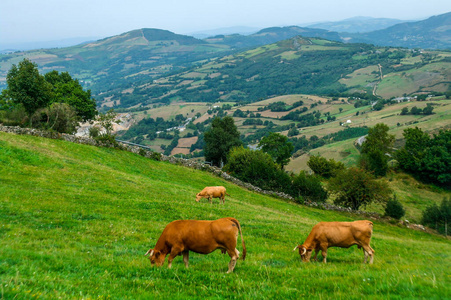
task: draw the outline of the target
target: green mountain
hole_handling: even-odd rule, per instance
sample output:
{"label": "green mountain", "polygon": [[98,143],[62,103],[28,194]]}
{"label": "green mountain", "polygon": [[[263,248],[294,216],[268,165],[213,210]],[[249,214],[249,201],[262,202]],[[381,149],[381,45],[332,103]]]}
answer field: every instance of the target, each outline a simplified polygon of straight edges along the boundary
{"label": "green mountain", "polygon": [[158,77],[166,73],[182,69],[199,60],[214,56],[219,52],[229,51],[229,47],[222,45],[214,45],[192,37],[175,34],[169,31],[156,29],[140,29],[86,44],[71,47],[55,49],[44,49],[13,53],[0,56],[0,80],[4,87],[6,75],[12,64],[16,64],[24,58],[28,58],[37,63],[43,72],[54,69],[60,71],[67,71],[73,76],[79,79],[84,85],[92,90],[94,96],[119,87],[129,87],[143,79],[147,80]]}
{"label": "green mountain", "polygon": [[[371,217],[374,227],[371,245],[375,250],[374,265],[363,265],[363,251],[353,246],[349,249],[329,248],[326,264],[318,262],[302,263],[299,254],[292,249],[304,241],[313,226],[320,221],[350,221],[369,218],[368,216],[317,209],[249,191],[212,174],[164,162],[154,161],[133,153],[29,136],[23,136],[0,132],[0,242],[0,275],[1,297],[5,299],[59,298],[64,299],[197,299],[222,298],[294,299],[302,295],[327,299],[354,298],[445,299],[451,292],[448,275],[451,246],[446,238]],[[173,269],[152,267],[144,253],[154,246],[167,223],[180,219],[212,220],[224,217],[236,217],[240,222],[247,250],[246,260],[238,260],[233,274],[225,274],[230,258],[219,251],[206,255],[190,252],[190,266],[187,270],[181,257],[174,258]],[[195,202],[195,194],[208,185],[224,185],[229,195],[224,205],[207,201]],[[414,202],[417,207],[424,209],[417,201],[426,197],[430,204],[432,191],[423,186]],[[416,188],[413,182],[407,188],[410,196]],[[408,210],[407,220],[414,222]],[[241,241],[236,248],[242,253]],[[399,195],[398,200],[404,203],[405,199]],[[409,182],[405,176],[399,180]],[[438,194],[439,202],[444,194]]]}
{"label": "green mountain", "polygon": [[342,38],[352,38],[348,41],[355,42],[372,43],[377,45],[413,48],[438,49],[451,49],[451,12],[431,17],[425,20],[414,22],[407,22],[398,24],[385,29],[375,31],[367,33],[350,35],[348,36],[341,34]]}
{"label": "green mountain", "polygon": [[122,102],[125,90],[112,91],[104,95],[104,101],[117,101],[119,107],[141,104],[141,105],[166,104],[172,101],[201,102],[231,101],[250,103],[271,97],[292,94],[350,94],[357,93],[369,96],[376,95],[388,98],[421,92],[444,92],[448,90],[451,79],[451,61],[448,53],[435,51],[423,52],[397,48],[376,47],[368,44],[355,44],[335,42],[318,38],[304,38],[300,36],[204,62],[190,69],[138,85],[127,92],[128,103]]}

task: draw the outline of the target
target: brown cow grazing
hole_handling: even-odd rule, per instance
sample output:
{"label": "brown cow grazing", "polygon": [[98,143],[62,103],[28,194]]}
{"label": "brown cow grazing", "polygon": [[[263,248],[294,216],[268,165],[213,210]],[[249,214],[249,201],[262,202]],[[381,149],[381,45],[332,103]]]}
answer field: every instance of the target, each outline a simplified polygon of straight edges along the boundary
{"label": "brown cow grazing", "polygon": [[168,263],[168,267],[171,268],[172,262],[175,257],[183,254],[183,259],[186,267],[188,267],[189,251],[204,254],[211,253],[217,249],[221,249],[223,253],[227,252],[231,258],[228,267],[228,273],[232,272],[235,266],[240,253],[236,248],[238,235],[238,231],[241,236],[243,251],[242,259],[244,260],[246,255],[246,250],[239,222],[234,218],[229,217],[211,221],[189,220],[179,220],[169,223],[163,231],[154,249],[149,249],[145,255],[149,255],[149,258],[152,265],[162,266],[168,253],[169,254]]}
{"label": "brown cow grazing", "polygon": [[225,195],[231,196],[230,195],[226,193],[226,191],[225,187],[221,186],[214,186],[212,187],[205,187],[202,191],[197,194],[196,195],[196,200],[198,203],[201,198],[205,198],[209,199],[210,203],[212,203],[212,198],[220,198],[220,202],[222,199],[223,205],[225,202]]}
{"label": "brown cow grazing", "polygon": [[315,250],[315,254],[312,260],[316,260],[317,254],[321,250],[323,258],[323,262],[326,263],[327,251],[328,247],[333,247],[348,248],[354,245],[357,245],[359,249],[363,247],[364,255],[364,263],[366,263],[369,254],[370,258],[369,263],[372,265],[375,251],[371,248],[370,244],[373,228],[373,222],[366,220],[359,220],[361,221],[347,222],[321,222],[315,225],[303,244],[295,247],[294,250],[299,249],[302,261],[309,262],[313,250]]}

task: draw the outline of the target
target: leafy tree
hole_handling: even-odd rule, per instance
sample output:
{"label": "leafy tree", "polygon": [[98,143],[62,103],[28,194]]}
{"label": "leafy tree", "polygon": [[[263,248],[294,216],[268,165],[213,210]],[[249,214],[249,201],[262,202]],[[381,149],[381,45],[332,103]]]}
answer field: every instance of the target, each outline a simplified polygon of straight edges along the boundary
{"label": "leafy tree", "polygon": [[204,148],[205,158],[206,160],[211,162],[214,166],[221,166],[227,162],[227,156],[231,148],[236,147],[242,145],[240,138],[240,134],[236,126],[232,117],[226,116],[223,118],[215,117],[212,122],[211,128],[204,133],[204,140],[205,144]]}
{"label": "leafy tree", "polygon": [[77,113],[84,121],[93,119],[97,113],[95,100],[91,96],[91,90],[84,91],[78,80],[74,79],[66,72],[59,73],[59,72],[54,70],[44,75],[45,80],[53,86],[53,94],[54,92],[53,102],[62,102],[74,107]]}
{"label": "leafy tree", "polygon": [[361,166],[365,168],[366,170],[374,172],[375,175],[380,176],[385,176],[388,169],[388,164],[389,156],[392,151],[392,149],[394,142],[394,136],[389,134],[388,135],[389,128],[386,124],[380,123],[369,129],[366,139],[362,145],[361,151],[362,155],[360,160]]}
{"label": "leafy tree", "polygon": [[345,169],[345,167],[343,163],[335,161],[334,159],[327,160],[327,159],[319,155],[317,156],[314,155],[309,158],[309,160],[307,164],[314,173],[325,178],[329,178],[332,177],[336,175],[338,171]]}
{"label": "leafy tree", "polygon": [[282,170],[286,164],[287,165],[290,160],[291,154],[294,148],[292,143],[288,141],[287,137],[278,133],[270,132],[268,135],[262,138],[258,146],[261,147],[261,150],[269,154],[273,158],[276,163],[280,165]]}
{"label": "leafy tree", "polygon": [[423,114],[425,115],[429,115],[433,114],[433,110],[434,108],[429,102],[426,107],[423,110]]}
{"label": "leafy tree", "polygon": [[13,103],[13,105],[22,104],[26,111],[29,115],[33,114],[37,109],[45,107],[49,105],[53,99],[52,86],[45,80],[44,76],[40,75],[36,64],[25,58],[23,61],[19,62],[18,66],[14,65],[12,66],[7,75],[7,88],[2,93],[2,98],[6,99],[7,102]]}
{"label": "leafy tree", "polygon": [[384,105],[385,104],[381,101],[378,101],[373,107],[374,110],[379,111],[383,109]]}
{"label": "leafy tree", "polygon": [[[83,120],[89,120],[94,118],[97,113],[95,100],[91,98],[91,91],[83,91],[82,86],[66,72],[60,73],[56,71],[49,72],[45,76],[40,75],[36,64],[26,58],[17,65],[13,65],[7,75],[7,88],[2,93],[0,104],[1,108],[15,109],[21,104],[31,118],[32,124],[45,128],[49,123],[43,119],[38,115],[44,114],[48,116],[59,111],[59,113],[64,112],[65,117],[71,118],[69,110],[64,106],[58,105],[51,108],[51,105],[55,103],[65,103],[74,109],[75,113]],[[54,129],[59,128],[65,128],[63,132],[72,131],[65,126],[49,126]],[[60,122],[64,119],[61,113],[58,118]],[[39,110],[41,112],[37,115],[31,116]]]}
{"label": "leafy tree", "polygon": [[448,171],[451,169],[451,130],[441,130],[438,134],[434,134],[432,138],[426,133],[417,127],[405,129],[403,134],[406,142],[404,147],[395,152],[395,157],[398,161],[401,169],[413,175],[421,180],[435,183],[443,186],[448,189],[451,184],[451,172]]}
{"label": "leafy tree", "polygon": [[448,233],[448,229],[449,223],[451,219],[451,198],[444,198],[439,206],[436,204],[427,207],[423,213],[422,220],[422,224],[428,226],[435,228],[436,230],[445,234],[446,236]]}
{"label": "leafy tree", "polygon": [[335,197],[334,203],[343,206],[350,207],[354,210],[358,210],[361,206],[365,207],[374,202],[384,203],[388,201],[391,195],[391,191],[387,183],[383,181],[376,181],[373,175],[359,168],[352,167],[352,168],[342,170],[334,177],[329,180],[329,190]]}
{"label": "leafy tree", "polygon": [[400,114],[403,115],[407,115],[409,111],[407,107],[403,107]]}
{"label": "leafy tree", "polygon": [[388,200],[388,202],[386,204],[385,211],[385,215],[393,218],[398,220],[404,216],[405,215],[405,211],[402,205],[397,199],[396,194],[395,194],[393,198],[393,199]]}
{"label": "leafy tree", "polygon": [[290,137],[295,136],[299,134],[299,130],[295,127],[291,127],[293,128],[290,128],[287,135]]}
{"label": "leafy tree", "polygon": [[328,196],[328,192],[324,189],[319,178],[313,175],[308,175],[305,171],[301,171],[298,176],[294,176],[292,184],[292,192],[290,193],[294,198],[301,199],[309,201],[318,202],[325,202]]}
{"label": "leafy tree", "polygon": [[290,192],[291,180],[288,174],[286,173],[277,166],[270,155],[260,150],[254,151],[255,150],[246,149],[241,146],[232,148],[230,152],[227,164],[224,166],[224,170],[240,180],[250,183],[264,189],[277,191]]}

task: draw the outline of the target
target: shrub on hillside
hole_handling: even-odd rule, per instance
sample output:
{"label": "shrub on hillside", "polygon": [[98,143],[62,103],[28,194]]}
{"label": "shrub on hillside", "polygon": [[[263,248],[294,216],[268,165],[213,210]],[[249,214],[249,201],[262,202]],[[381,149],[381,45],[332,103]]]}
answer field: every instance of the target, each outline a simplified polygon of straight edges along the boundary
{"label": "shrub on hillside", "polygon": [[45,108],[39,109],[31,116],[30,121],[32,127],[45,129],[48,130],[53,130],[62,133],[74,133],[80,119],[77,115],[76,110],[68,104],[64,103],[55,103]]}
{"label": "shrub on hillside", "polygon": [[327,160],[327,159],[318,155],[319,156],[311,156],[307,164],[312,170],[314,173],[325,178],[329,178],[335,176],[337,172],[344,169],[345,167],[343,163],[335,161],[334,159]]}
{"label": "shrub on hillside", "polygon": [[391,190],[385,181],[377,181],[372,174],[358,168],[353,167],[351,168],[339,171],[336,176],[330,179],[329,184],[329,191],[335,196],[334,204],[352,208],[353,210],[357,210],[362,206],[364,207],[374,202],[386,203],[390,198],[391,194]]}
{"label": "shrub on hillside", "polygon": [[438,231],[448,236],[449,229],[448,229],[451,218],[451,198],[444,198],[439,206],[436,204],[427,207],[423,213],[422,220],[422,224],[436,229]]}
{"label": "shrub on hillside", "polygon": [[281,170],[270,155],[260,150],[255,151],[241,147],[232,148],[230,152],[226,164],[223,169],[224,171],[241,180],[250,183],[263,189],[289,193],[291,185],[291,180],[288,174]]}
{"label": "shrub on hillside", "polygon": [[23,126],[28,122],[29,118],[27,113],[23,105],[19,104],[19,105],[9,107],[3,110],[0,110],[0,123],[2,123],[7,126]]}
{"label": "shrub on hillside", "polygon": [[390,199],[387,203],[385,209],[385,215],[393,218],[398,220],[402,218],[405,214],[405,211],[401,203],[397,200],[396,195],[394,195],[393,199]]}
{"label": "shrub on hillside", "polygon": [[305,171],[301,171],[298,175],[293,177],[291,192],[290,194],[299,202],[303,202],[302,200],[317,202],[325,202],[328,196],[328,192],[324,189],[319,178],[314,175],[308,175]]}

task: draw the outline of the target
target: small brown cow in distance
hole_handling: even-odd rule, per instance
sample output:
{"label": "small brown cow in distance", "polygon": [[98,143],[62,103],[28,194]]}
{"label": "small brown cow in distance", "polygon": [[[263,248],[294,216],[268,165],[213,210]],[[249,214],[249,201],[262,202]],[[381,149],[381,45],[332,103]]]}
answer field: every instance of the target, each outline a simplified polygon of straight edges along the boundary
{"label": "small brown cow in distance", "polygon": [[357,245],[359,249],[363,247],[364,255],[364,263],[366,263],[369,254],[370,258],[369,263],[372,265],[375,251],[371,248],[370,244],[373,228],[373,222],[366,220],[359,220],[361,221],[347,222],[321,222],[315,225],[303,244],[295,247],[294,250],[299,249],[302,261],[309,262],[313,250],[315,250],[313,260],[315,260],[320,249],[322,254],[324,263],[326,263],[327,251],[328,247],[333,247],[348,248],[354,245]]}
{"label": "small brown cow in distance", "polygon": [[189,250],[201,254],[209,254],[217,249],[221,249],[223,253],[227,252],[231,258],[228,267],[227,274],[233,271],[240,253],[236,248],[238,236],[238,231],[241,236],[243,251],[242,259],[244,260],[246,255],[246,250],[239,222],[234,218],[229,217],[212,221],[194,220],[179,220],[169,223],[163,231],[154,249],[149,249],[145,255],[149,255],[149,258],[152,265],[162,266],[168,253],[169,254],[168,263],[168,267],[171,268],[172,262],[175,257],[183,254],[183,261],[188,268],[189,254]]}
{"label": "small brown cow in distance", "polygon": [[201,198],[207,198],[212,204],[212,198],[220,198],[220,202],[222,200],[223,205],[225,202],[225,195],[231,196],[230,195],[226,193],[226,191],[225,187],[221,186],[213,186],[211,187],[205,187],[202,191],[197,194],[196,195],[196,200],[198,203]]}

